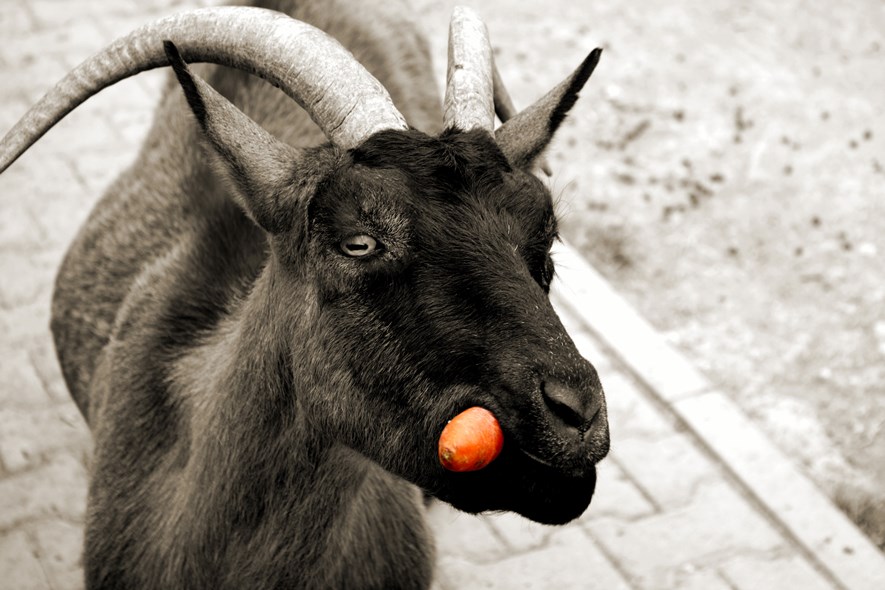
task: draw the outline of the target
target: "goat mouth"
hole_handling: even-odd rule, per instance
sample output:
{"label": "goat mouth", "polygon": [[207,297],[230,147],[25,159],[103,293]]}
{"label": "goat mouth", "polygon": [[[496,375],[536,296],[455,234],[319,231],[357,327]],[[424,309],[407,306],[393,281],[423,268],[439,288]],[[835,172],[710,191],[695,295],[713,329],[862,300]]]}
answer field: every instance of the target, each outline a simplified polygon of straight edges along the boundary
{"label": "goat mouth", "polygon": [[505,510],[514,512],[536,522],[547,524],[563,524],[580,516],[590,504],[596,485],[596,466],[576,467],[555,465],[557,457],[543,457],[514,445],[507,447],[505,442],[504,450],[499,458],[484,469],[472,472],[447,475],[442,486],[431,493],[442,500],[450,503],[459,509],[471,513]]}
{"label": "goat mouth", "polygon": [[519,453],[540,469],[548,470],[554,472],[560,476],[569,479],[578,480],[586,478],[590,472],[595,471],[596,460],[589,462],[570,460],[555,456],[543,458],[532,452],[523,448],[519,448]]}

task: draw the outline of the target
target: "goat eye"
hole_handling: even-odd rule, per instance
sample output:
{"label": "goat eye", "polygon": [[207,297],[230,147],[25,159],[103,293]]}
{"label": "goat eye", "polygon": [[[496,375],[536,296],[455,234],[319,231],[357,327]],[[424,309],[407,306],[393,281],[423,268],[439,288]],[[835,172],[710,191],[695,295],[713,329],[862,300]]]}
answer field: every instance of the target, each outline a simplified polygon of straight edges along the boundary
{"label": "goat eye", "polygon": [[348,237],[340,242],[340,250],[346,255],[354,257],[361,257],[374,253],[378,247],[378,242],[371,236],[361,234]]}
{"label": "goat eye", "polygon": [[553,261],[549,254],[548,254],[546,258],[539,282],[540,285],[545,292],[549,292],[551,282],[555,274],[555,269]]}

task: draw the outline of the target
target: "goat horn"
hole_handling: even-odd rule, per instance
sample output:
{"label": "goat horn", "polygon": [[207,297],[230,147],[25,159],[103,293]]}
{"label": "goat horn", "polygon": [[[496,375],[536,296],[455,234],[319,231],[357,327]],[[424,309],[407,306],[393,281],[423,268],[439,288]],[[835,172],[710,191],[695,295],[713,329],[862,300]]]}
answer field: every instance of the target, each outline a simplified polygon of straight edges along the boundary
{"label": "goat horn", "polygon": [[494,128],[492,53],[487,28],[476,12],[463,6],[456,6],[453,12],[450,25],[449,36],[447,82],[444,107],[444,123],[446,127],[467,130],[478,128],[492,132]]}
{"label": "goat horn", "polygon": [[375,132],[386,129],[408,129],[407,125],[385,89],[345,48],[324,32],[275,11],[248,7],[223,7],[191,10],[158,20],[137,29],[79,65],[33,106],[0,142],[0,173],[4,170],[58,121],[91,96],[122,79],[143,71],[169,65],[163,46],[163,40],[172,39],[188,62],[211,62],[243,70],[261,77],[285,92],[307,111],[333,144],[346,149],[355,147]]}

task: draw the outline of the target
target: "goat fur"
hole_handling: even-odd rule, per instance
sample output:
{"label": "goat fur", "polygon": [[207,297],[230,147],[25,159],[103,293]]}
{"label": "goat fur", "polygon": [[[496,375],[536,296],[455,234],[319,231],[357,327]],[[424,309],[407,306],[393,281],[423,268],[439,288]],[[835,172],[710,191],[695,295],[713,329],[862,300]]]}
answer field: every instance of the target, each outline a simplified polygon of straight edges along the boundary
{"label": "goat fur", "polygon": [[[52,307],[52,329],[65,381],[95,435],[95,456],[89,495],[84,564],[89,588],[428,588],[432,580],[433,544],[423,516],[422,490],[466,510],[509,509],[546,522],[564,522],[580,514],[589,502],[596,476],[591,466],[608,452],[608,431],[601,426],[586,436],[590,455],[571,459],[575,449],[545,431],[549,419],[540,396],[509,405],[488,398],[487,405],[515,426],[512,446],[533,444],[560,463],[538,465],[508,450],[483,474],[466,474],[453,484],[439,466],[428,463],[445,420],[475,398],[478,385],[536,391],[539,371],[602,398],[596,371],[576,352],[545,296],[553,268],[547,253],[556,233],[550,194],[524,169],[544,147],[570,104],[555,112],[558,119],[514,164],[485,131],[441,130],[442,115],[426,44],[397,1],[262,0],[256,4],[282,11],[336,36],[383,85],[414,130],[381,132],[350,152],[331,147],[306,114],[281,92],[245,73],[204,64],[191,69],[273,137],[254,154],[255,167],[290,158],[290,168],[274,166],[276,177],[239,175],[211,137],[238,137],[243,127],[200,127],[198,85],[186,98],[171,77],[137,161],[110,186],[76,237],[58,273]],[[335,242],[334,227],[358,227],[385,235],[386,256],[359,266],[320,246]],[[451,274],[440,278],[418,263],[419,254]],[[411,247],[416,235],[431,236],[418,254]],[[261,178],[286,191],[262,190]],[[586,77],[565,92],[575,97]]]}

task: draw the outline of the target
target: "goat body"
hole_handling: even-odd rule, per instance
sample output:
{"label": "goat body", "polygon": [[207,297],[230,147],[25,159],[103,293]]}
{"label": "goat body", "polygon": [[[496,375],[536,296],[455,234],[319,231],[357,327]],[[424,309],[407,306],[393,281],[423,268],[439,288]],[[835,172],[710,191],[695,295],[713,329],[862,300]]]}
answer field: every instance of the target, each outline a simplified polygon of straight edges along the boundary
{"label": "goat body", "polygon": [[[52,306],[52,331],[66,384],[94,433],[95,449],[87,520],[84,563],[90,588],[427,588],[432,579],[433,547],[423,516],[422,491],[470,512],[510,509],[540,522],[563,523],[583,513],[594,491],[595,465],[609,449],[604,402],[596,372],[576,351],[549,303],[546,291],[553,272],[548,249],[557,232],[549,193],[529,171],[595,66],[586,64],[548,102],[493,137],[487,130],[444,127],[426,44],[397,2],[265,1],[259,3],[322,29],[340,41],[388,91],[411,129],[379,131],[350,149],[328,144],[322,130],[283,92],[244,72],[212,65],[193,67],[221,96],[216,96],[181,63],[175,67],[184,95],[171,78],[137,161],[110,186],[76,237],[59,271]],[[436,442],[447,419],[475,404],[495,413],[505,432],[504,451],[489,467],[474,473],[448,473],[436,462]],[[223,96],[277,139],[270,140],[238,118],[218,115],[227,108]],[[342,244],[356,235],[371,254],[357,259],[342,253]]]}

